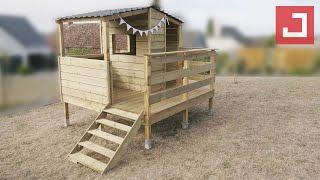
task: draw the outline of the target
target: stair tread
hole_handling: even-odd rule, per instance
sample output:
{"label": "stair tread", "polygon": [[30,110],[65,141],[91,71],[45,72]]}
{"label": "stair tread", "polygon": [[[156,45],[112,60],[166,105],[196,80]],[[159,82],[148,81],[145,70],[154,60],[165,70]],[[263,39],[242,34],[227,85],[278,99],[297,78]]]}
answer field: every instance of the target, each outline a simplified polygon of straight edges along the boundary
{"label": "stair tread", "polygon": [[139,114],[137,114],[130,112],[114,108],[107,108],[109,109],[105,109],[104,112],[106,112],[110,114],[116,115],[122,117],[133,120],[137,120],[139,118]]}
{"label": "stair tread", "polygon": [[98,153],[110,158],[114,157],[115,151],[111,150],[96,144],[89,141],[85,141],[83,142],[78,143],[79,145],[91,150]]}
{"label": "stair tread", "polygon": [[101,173],[106,169],[107,165],[108,164],[106,164],[88,156],[82,153],[78,152],[79,153],[70,154],[69,157],[71,161],[74,161],[82,164],[88,167]]}
{"label": "stair tread", "polygon": [[96,121],[98,122],[98,123],[109,126],[110,127],[118,129],[124,131],[128,132],[132,129],[131,128],[130,126],[119,123],[106,119],[100,119]]}
{"label": "stair tread", "polygon": [[117,135],[113,135],[96,129],[95,130],[91,130],[87,132],[93,135],[97,136],[106,140],[114,142],[118,144],[121,144],[123,142],[124,138],[116,136]]}

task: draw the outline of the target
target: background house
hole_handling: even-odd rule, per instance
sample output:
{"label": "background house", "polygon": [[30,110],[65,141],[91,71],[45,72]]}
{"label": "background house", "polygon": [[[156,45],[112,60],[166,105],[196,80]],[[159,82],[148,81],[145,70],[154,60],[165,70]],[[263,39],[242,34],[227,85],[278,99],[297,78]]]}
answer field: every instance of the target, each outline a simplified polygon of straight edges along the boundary
{"label": "background house", "polygon": [[[23,65],[27,65],[34,69],[41,69],[41,67],[47,65],[50,61],[48,57],[52,56],[52,51],[46,42],[43,38],[31,25],[26,18],[17,16],[0,15],[0,50],[7,56],[9,61],[7,67],[9,72],[16,71],[19,66]],[[54,61],[51,57],[51,66]]]}
{"label": "background house", "polygon": [[184,30],[183,33],[183,47],[188,48],[203,48],[207,47],[206,43],[206,39],[205,34],[200,31],[192,31]]}
{"label": "background house", "polygon": [[229,52],[236,51],[251,44],[251,41],[240,32],[237,28],[230,26],[223,26],[215,25],[213,35],[207,37],[207,42],[206,42],[209,48],[212,48],[220,50],[218,51]]}

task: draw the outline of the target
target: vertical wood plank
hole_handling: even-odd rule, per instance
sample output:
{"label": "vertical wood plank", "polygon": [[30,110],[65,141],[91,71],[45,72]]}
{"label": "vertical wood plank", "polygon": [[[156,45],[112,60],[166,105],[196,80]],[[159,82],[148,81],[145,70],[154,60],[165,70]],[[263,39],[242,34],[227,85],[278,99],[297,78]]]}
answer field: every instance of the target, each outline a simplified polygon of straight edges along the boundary
{"label": "vertical wood plank", "polygon": [[[151,93],[151,88],[149,85],[149,78],[151,74],[151,67],[149,63],[149,56],[146,56],[144,66],[145,64],[145,88],[144,97],[144,101],[145,117],[146,115],[145,122],[146,126],[149,126],[150,108],[149,97]],[[149,30],[151,26],[152,10],[150,7],[148,10],[148,28]],[[149,55],[151,53],[152,35],[148,35],[148,51]],[[150,137],[150,132],[147,132],[146,130],[146,139],[149,139]],[[146,129],[148,129],[147,127]]]}
{"label": "vertical wood plank", "polygon": [[59,22],[58,25],[58,29],[59,33],[58,31],[59,37],[59,56],[64,57],[65,55],[65,50],[64,35],[63,22]]}
{"label": "vertical wood plank", "polygon": [[149,61],[150,56],[146,56],[144,66],[145,64],[145,83],[144,88],[145,86],[144,95],[144,108],[145,116],[144,120],[145,128],[145,140],[146,142],[150,141],[151,137],[151,128],[150,121],[149,121],[151,113],[150,98],[151,90],[151,86],[149,86],[149,80],[151,73],[151,67]]}
{"label": "vertical wood plank", "polygon": [[[63,22],[59,21],[61,22],[58,22],[58,28],[59,46],[59,56],[60,56],[58,59],[59,74],[60,90],[61,101],[64,102],[63,100],[62,89],[61,77],[60,62],[60,58],[65,56],[65,50],[64,35],[64,31]],[[68,103],[64,103],[64,109],[65,121],[65,125],[67,128],[70,124],[69,117],[69,108]]]}
{"label": "vertical wood plank", "polygon": [[100,24],[100,53],[103,54],[104,54],[104,52],[103,45],[104,47],[103,42],[103,33],[102,35],[103,29],[103,21],[101,20],[99,24]]}
{"label": "vertical wood plank", "polygon": [[111,81],[112,78],[111,77],[112,75],[110,71],[111,67],[110,66],[110,47],[109,28],[109,19],[107,18],[103,18],[102,21],[102,35],[103,45],[102,47],[104,56],[104,60],[106,64],[107,79],[106,81],[107,89],[106,87],[107,96],[107,100],[112,103],[112,89],[113,89]]}
{"label": "vertical wood plank", "polygon": [[[210,57],[210,63],[213,64],[214,64],[214,69],[210,70],[210,75],[212,79],[213,77],[214,81],[210,84],[210,89],[213,93],[213,95],[215,91],[214,86],[215,80],[215,67],[216,55],[216,51],[212,51],[212,53]],[[209,101],[209,109],[212,109],[213,105],[213,98],[210,98]]]}
{"label": "vertical wood plank", "polygon": [[[188,109],[187,109],[183,111],[183,127],[184,129],[188,128],[189,121],[188,114]],[[183,61],[184,65],[183,69],[188,69],[189,67],[189,60],[185,60]],[[189,77],[187,76],[183,78],[183,85],[188,85],[189,83]],[[183,100],[188,101],[189,97],[188,98],[188,93],[189,92],[183,94]]]}
{"label": "vertical wood plank", "polygon": [[[178,40],[177,47],[177,51],[180,51],[182,48],[182,25],[178,25],[177,28],[177,42]],[[177,69],[182,69],[183,67],[183,62],[177,62]],[[178,85],[180,85],[184,82],[181,81],[183,81],[182,79],[178,79],[177,82]]]}
{"label": "vertical wood plank", "polygon": [[[152,10],[150,7],[148,10],[148,29],[152,28],[151,27],[152,12]],[[152,34],[148,34],[148,54],[152,53],[151,52],[151,50],[152,46],[151,48],[152,40]]]}
{"label": "vertical wood plank", "polygon": [[68,103],[64,103],[64,109],[65,119],[66,117],[65,121],[65,125],[67,128],[70,124],[69,117],[69,107]]}

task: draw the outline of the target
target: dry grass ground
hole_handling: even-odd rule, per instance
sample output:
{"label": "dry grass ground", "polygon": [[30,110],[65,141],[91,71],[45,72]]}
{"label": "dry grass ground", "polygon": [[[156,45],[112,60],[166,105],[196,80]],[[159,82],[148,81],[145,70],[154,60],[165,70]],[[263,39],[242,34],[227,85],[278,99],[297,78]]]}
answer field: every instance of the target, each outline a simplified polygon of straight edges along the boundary
{"label": "dry grass ground", "polygon": [[143,147],[143,130],[138,134],[120,165],[108,173],[101,175],[83,166],[74,164],[66,160],[66,156],[94,118],[97,113],[71,106],[71,119],[72,126],[67,128],[63,127],[63,111],[62,104],[57,104],[44,107],[2,118],[0,122],[0,179],[318,179],[320,175],[320,78],[257,78],[245,77],[239,78],[239,84],[232,84],[232,77],[218,77],[214,109],[214,115],[208,115],[207,102],[190,109],[191,128],[187,130],[182,130],[180,125],[182,117],[178,114],[154,126],[154,134],[155,148],[146,151]]}

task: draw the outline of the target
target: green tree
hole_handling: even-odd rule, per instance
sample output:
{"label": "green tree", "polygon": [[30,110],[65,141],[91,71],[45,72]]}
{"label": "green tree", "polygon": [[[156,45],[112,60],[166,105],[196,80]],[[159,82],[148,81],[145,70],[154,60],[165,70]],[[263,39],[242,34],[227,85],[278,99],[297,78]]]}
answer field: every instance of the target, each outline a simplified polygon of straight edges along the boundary
{"label": "green tree", "polygon": [[153,0],[152,5],[152,6],[160,9],[161,7],[161,5],[160,0]]}
{"label": "green tree", "polygon": [[212,18],[209,18],[207,25],[207,35],[209,36],[213,36],[214,34],[214,22]]}

